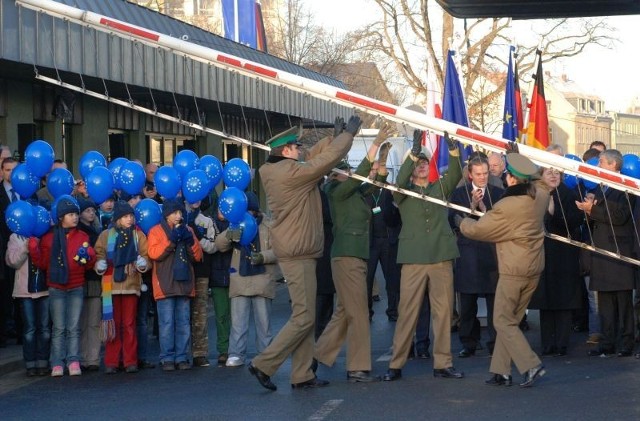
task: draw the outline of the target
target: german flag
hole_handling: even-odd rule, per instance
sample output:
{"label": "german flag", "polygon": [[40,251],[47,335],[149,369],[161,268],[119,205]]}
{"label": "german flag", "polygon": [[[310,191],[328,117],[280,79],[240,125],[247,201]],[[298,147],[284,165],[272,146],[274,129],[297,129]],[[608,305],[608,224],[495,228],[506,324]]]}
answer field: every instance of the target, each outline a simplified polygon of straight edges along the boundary
{"label": "german flag", "polygon": [[260,1],[256,1],[255,4],[256,28],[256,49],[264,52],[268,52],[267,48],[267,44],[266,35],[261,5]]}
{"label": "german flag", "polygon": [[546,100],[545,100],[541,51],[537,51],[538,63],[531,103],[529,106],[529,121],[526,133],[526,144],[541,149],[546,149],[549,145],[549,127]]}

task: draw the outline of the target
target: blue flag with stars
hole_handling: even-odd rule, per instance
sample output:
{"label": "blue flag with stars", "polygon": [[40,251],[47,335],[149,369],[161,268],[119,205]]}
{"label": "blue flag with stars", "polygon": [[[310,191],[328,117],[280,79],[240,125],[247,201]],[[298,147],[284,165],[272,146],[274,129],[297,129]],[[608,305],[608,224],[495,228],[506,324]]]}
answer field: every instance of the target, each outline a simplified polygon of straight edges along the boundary
{"label": "blue flag with stars", "polygon": [[515,90],[515,80],[512,59],[515,48],[511,46],[509,54],[508,70],[507,74],[503,120],[503,128],[502,137],[511,141],[515,141],[518,139],[519,131],[517,120],[516,95]]}

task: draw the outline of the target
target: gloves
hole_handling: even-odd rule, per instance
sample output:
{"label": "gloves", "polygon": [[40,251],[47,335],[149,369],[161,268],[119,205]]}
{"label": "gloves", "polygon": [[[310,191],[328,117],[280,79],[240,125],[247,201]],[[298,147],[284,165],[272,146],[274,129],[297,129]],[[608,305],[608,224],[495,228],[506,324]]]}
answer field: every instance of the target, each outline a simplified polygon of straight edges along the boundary
{"label": "gloves", "polygon": [[251,255],[251,264],[255,266],[256,265],[262,265],[264,262],[264,255],[263,257],[262,253],[256,252],[252,252]]}
{"label": "gloves", "polygon": [[135,263],[135,264],[138,271],[142,272],[146,271],[147,267],[147,260],[141,256],[139,254],[138,256]]}
{"label": "gloves", "polygon": [[382,145],[379,150],[379,152],[378,163],[379,167],[386,166],[387,159],[390,148],[391,149],[392,145],[388,142],[383,144]]}
{"label": "gloves", "polygon": [[418,129],[413,131],[413,142],[411,152],[412,155],[416,157],[421,153],[422,149],[422,140],[424,132]]}
{"label": "gloves", "polygon": [[226,231],[226,237],[229,241],[234,242],[239,242],[241,238],[242,232],[242,227],[234,228],[229,227]]}
{"label": "gloves", "polygon": [[181,235],[181,240],[185,242],[188,247],[190,247],[194,245],[195,241],[191,232],[187,227],[185,224],[183,231]]}
{"label": "gloves", "polygon": [[385,121],[384,122],[380,128],[376,137],[373,142],[374,145],[379,146],[383,144],[383,142],[385,142],[387,138],[389,138],[392,131],[392,128],[389,122]]}
{"label": "gloves", "polygon": [[97,261],[95,265],[95,272],[100,275],[104,274],[105,271],[106,273],[107,267],[107,261],[103,259],[101,259]]}
{"label": "gloves", "polygon": [[344,131],[345,127],[344,119],[341,117],[336,117],[334,121],[334,132],[333,136],[334,138],[341,134]]}
{"label": "gloves", "polygon": [[73,259],[75,261],[82,265],[86,264],[89,258],[88,248],[90,243],[84,242],[77,252]]}
{"label": "gloves", "polygon": [[180,227],[183,225],[178,225],[172,229],[169,235],[169,241],[175,244],[177,244],[181,238],[181,234]]}
{"label": "gloves", "polygon": [[349,133],[353,136],[355,136],[359,131],[360,127],[362,123],[361,119],[356,115],[353,115],[349,120],[347,124],[346,123],[345,131]]}
{"label": "gloves", "polygon": [[512,141],[510,143],[509,141],[505,147],[506,151],[506,154],[513,153],[519,153],[518,143]]}
{"label": "gloves", "polygon": [[187,218],[186,220],[188,225],[190,225],[195,224],[195,220],[197,216],[196,212],[187,212]]}
{"label": "gloves", "polygon": [[194,224],[189,224],[189,225],[192,229],[198,240],[198,241],[201,240],[206,232],[206,228],[205,227]]}
{"label": "gloves", "polygon": [[448,132],[445,131],[444,134],[445,142],[446,140],[449,151],[455,151],[458,147],[458,142],[454,139],[453,139],[449,136]]}

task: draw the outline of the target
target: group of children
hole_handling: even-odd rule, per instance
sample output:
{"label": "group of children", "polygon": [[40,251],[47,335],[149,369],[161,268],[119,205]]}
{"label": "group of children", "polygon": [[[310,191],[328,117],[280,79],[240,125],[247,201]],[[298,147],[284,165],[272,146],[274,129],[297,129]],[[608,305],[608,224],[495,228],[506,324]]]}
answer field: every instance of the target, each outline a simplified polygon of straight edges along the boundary
{"label": "group of children", "polygon": [[200,202],[188,203],[180,198],[162,201],[162,219],[146,234],[136,225],[134,208],[143,196],[122,194],[118,200],[114,197],[97,206],[86,197],[58,199],[50,231],[41,238],[27,238],[14,233],[10,237],[6,257],[7,264],[16,269],[14,296],[19,301],[23,323],[23,355],[28,376],[63,376],[66,368],[70,376],[99,370],[101,345],[104,344],[103,371],[110,375],[122,370],[130,374],[155,365],[146,359],[149,295],[155,300],[160,352],[159,361],[163,372],[209,366],[208,329],[208,298],[211,291],[216,321],[218,364],[236,367],[244,364],[250,315],[253,310],[256,329],[256,346],[258,353],[271,342],[270,318],[271,302],[275,295],[275,281],[281,277],[269,241],[269,224],[260,211],[257,196],[248,192],[249,210],[259,224],[258,234],[249,245],[240,245],[241,232],[227,222],[218,210],[211,219],[200,210]]}

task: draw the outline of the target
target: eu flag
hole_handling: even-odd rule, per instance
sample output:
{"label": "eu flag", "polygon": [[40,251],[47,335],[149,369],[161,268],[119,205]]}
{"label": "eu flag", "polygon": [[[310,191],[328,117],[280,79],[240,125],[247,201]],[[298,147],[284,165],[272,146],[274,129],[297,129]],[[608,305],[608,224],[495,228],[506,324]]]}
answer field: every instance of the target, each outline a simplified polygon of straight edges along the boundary
{"label": "eu flag", "polygon": [[511,141],[516,141],[519,136],[519,131],[517,117],[515,85],[515,80],[512,60],[513,52],[515,48],[512,46],[509,53],[508,69],[506,82],[505,99],[503,117],[503,128],[502,137]]}
{"label": "eu flag", "polygon": [[[462,126],[469,127],[466,105],[464,95],[453,59],[455,52],[449,49],[446,67],[442,114],[442,119]],[[438,145],[437,164],[440,174],[448,168],[449,160],[448,146],[443,136]],[[462,160],[466,161],[472,152],[472,148],[459,145]]]}
{"label": "eu flag", "polygon": [[255,49],[257,49],[256,6],[255,0],[222,0],[222,5],[224,28],[225,38],[244,44]]}

